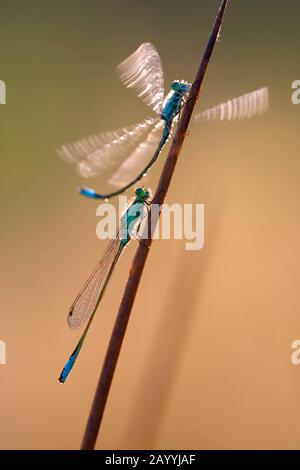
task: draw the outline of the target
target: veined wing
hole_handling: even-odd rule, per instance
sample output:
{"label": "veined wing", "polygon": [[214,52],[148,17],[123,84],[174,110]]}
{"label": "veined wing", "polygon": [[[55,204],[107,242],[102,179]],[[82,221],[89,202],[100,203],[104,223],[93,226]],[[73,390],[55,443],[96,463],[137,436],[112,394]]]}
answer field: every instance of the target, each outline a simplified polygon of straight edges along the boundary
{"label": "veined wing", "polygon": [[75,329],[81,326],[85,322],[91,318],[97,307],[101,299],[115,264],[118,259],[121,241],[118,235],[110,241],[103,256],[74,301],[69,311],[67,319],[70,328]]}
{"label": "veined wing", "polygon": [[163,121],[159,120],[153,128],[144,141],[140,143],[126,160],[122,164],[109,180],[109,183],[116,186],[122,186],[127,183],[143,169],[149,160],[156,150],[162,135],[162,129],[164,125]]}
{"label": "veined wing", "polygon": [[117,72],[121,80],[128,88],[132,88],[136,93],[145,103],[153,109],[156,113],[160,114],[162,109],[162,104],[164,97],[164,87],[163,72],[160,57],[154,46],[150,43],[143,43],[139,48],[120,64],[117,68]]}
{"label": "veined wing", "polygon": [[195,122],[206,121],[211,121],[238,120],[249,119],[257,115],[262,114],[267,111],[269,104],[269,92],[267,87],[265,87],[220,104],[205,111],[201,112],[195,116]]}
{"label": "veined wing", "polygon": [[160,118],[149,118],[142,122],[131,126],[117,130],[87,137],[72,143],[66,144],[56,151],[62,159],[74,165],[81,176],[86,177],[92,177],[100,174],[108,168],[114,165],[120,160],[126,158],[145,135],[158,120]]}

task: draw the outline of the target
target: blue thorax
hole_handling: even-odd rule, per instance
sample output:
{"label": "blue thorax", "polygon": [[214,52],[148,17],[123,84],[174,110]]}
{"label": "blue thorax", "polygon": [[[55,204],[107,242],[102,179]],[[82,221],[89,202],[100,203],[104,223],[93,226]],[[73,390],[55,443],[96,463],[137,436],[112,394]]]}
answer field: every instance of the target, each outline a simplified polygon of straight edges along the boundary
{"label": "blue thorax", "polygon": [[136,198],[123,215],[120,222],[120,230],[119,237],[121,240],[121,249],[126,245],[135,229],[136,225],[138,225],[142,220],[145,209],[147,202],[151,195],[150,191],[143,188],[137,188],[135,192]]}
{"label": "blue thorax", "polygon": [[175,80],[171,85],[171,89],[169,93],[165,99],[163,103],[161,117],[166,122],[170,121],[179,113],[182,102],[183,96],[187,93],[191,86],[191,84],[187,82],[183,81],[179,81]]}

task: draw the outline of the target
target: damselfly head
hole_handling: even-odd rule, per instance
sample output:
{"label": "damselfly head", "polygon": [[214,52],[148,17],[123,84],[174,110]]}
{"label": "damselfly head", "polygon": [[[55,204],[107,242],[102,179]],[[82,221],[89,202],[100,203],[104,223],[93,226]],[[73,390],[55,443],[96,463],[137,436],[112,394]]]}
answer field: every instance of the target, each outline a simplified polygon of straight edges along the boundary
{"label": "damselfly head", "polygon": [[148,189],[140,187],[135,190],[135,194],[138,199],[142,199],[144,200],[148,199],[151,195],[151,191]]}
{"label": "damselfly head", "polygon": [[191,84],[183,80],[176,80],[171,83],[171,89],[175,91],[184,92],[190,89]]}

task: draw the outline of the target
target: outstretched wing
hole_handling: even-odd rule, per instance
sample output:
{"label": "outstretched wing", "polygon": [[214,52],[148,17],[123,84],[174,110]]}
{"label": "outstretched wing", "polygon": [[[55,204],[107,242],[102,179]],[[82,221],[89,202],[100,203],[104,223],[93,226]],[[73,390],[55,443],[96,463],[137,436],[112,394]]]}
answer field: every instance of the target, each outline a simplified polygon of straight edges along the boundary
{"label": "outstretched wing", "polygon": [[160,118],[147,119],[143,122],[121,129],[87,137],[72,143],[66,144],[56,151],[62,159],[74,165],[79,173],[82,177],[92,177],[100,174],[108,168],[120,162],[130,154],[151,128]]}
{"label": "outstretched wing", "polygon": [[139,48],[120,64],[117,68],[117,72],[121,80],[128,88],[132,88],[136,93],[145,103],[153,109],[156,113],[160,114],[162,109],[162,104],[164,97],[164,86],[162,64],[158,53],[154,46],[150,43],[143,43]]}
{"label": "outstretched wing", "polygon": [[110,184],[121,187],[126,184],[130,182],[135,176],[141,172],[155,152],[162,135],[162,130],[164,123],[160,120],[153,128],[145,140],[140,143],[126,160],[122,164],[109,180]]}
{"label": "outstretched wing", "polygon": [[120,246],[120,240],[118,235],[110,241],[102,258],[92,273],[70,308],[67,319],[70,328],[75,329],[81,326],[85,322],[91,318],[101,299],[111,273],[113,265],[115,264]]}
{"label": "outstretched wing", "polygon": [[233,99],[201,112],[195,116],[195,122],[206,121],[211,121],[238,120],[249,119],[257,115],[262,114],[267,111],[269,104],[269,92],[267,87],[265,87],[237,98]]}

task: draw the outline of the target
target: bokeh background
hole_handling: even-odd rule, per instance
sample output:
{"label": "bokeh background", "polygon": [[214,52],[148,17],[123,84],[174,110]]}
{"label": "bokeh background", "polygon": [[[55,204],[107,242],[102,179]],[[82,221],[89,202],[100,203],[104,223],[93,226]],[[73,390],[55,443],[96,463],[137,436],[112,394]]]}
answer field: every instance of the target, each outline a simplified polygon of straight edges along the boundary
{"label": "bokeh background", "polygon": [[[291,83],[300,77],[299,54],[299,21],[300,5],[298,1],[253,0],[249,2],[230,1],[220,41],[215,50],[198,105],[200,109],[263,86],[270,86],[271,108],[266,115],[248,122],[192,125],[167,197],[167,203],[205,203],[205,248],[200,252],[186,252],[183,241],[158,241],[152,248],[131,317],[97,445],[98,449],[174,449],[300,449],[300,366],[291,365],[291,342],[300,338],[299,251],[300,228],[299,217],[300,189],[299,129],[300,108],[291,104]],[[1,215],[1,265],[0,338],[7,344],[7,365],[0,367],[0,449],[78,449],[101,366],[137,242],[132,243],[120,261],[79,360],[68,382],[60,387],[56,380],[80,333],[67,328],[66,314],[72,301],[107,244],[96,239],[96,203],[77,196],[76,187],[84,182],[56,156],[55,149],[61,144],[86,135],[124,126],[143,120],[151,111],[118,81],[114,67],[142,43],[149,40],[159,49],[164,66],[166,85],[176,78],[193,79],[221,0],[159,1],[118,0],[0,1],[0,78],[7,83],[7,104],[0,107]],[[155,189],[165,154],[148,176],[147,184]],[[103,177],[92,182],[98,188],[108,188]]]}

